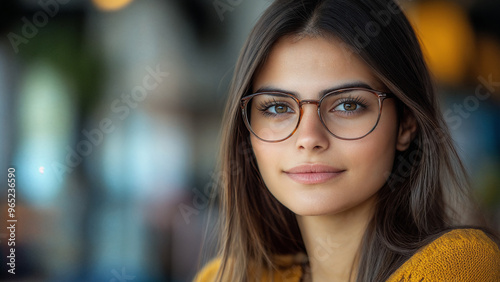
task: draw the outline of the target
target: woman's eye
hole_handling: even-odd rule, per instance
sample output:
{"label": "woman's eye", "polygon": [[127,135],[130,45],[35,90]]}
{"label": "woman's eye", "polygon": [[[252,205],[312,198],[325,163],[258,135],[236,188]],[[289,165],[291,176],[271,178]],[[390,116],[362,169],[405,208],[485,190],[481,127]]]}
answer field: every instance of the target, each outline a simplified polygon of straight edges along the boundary
{"label": "woman's eye", "polygon": [[354,111],[358,109],[358,104],[351,102],[343,102],[334,108],[335,111]]}
{"label": "woman's eye", "polygon": [[267,109],[273,113],[278,114],[283,114],[288,112],[292,112],[292,111],[288,106],[284,105],[275,105],[270,107]]}

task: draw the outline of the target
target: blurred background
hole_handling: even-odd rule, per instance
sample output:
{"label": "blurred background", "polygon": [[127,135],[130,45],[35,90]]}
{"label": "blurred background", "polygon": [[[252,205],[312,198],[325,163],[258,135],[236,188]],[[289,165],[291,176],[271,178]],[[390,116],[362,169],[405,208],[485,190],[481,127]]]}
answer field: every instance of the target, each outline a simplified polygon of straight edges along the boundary
{"label": "blurred background", "polygon": [[[197,270],[210,190],[220,176],[215,167],[219,128],[228,86],[239,51],[257,18],[272,1],[263,0],[2,0],[0,7],[0,164],[3,185],[0,194],[0,280],[101,281],[190,281]],[[400,0],[401,4],[418,31],[442,101],[442,109],[464,161],[471,174],[476,195],[494,225],[500,228],[500,17],[500,2],[492,0],[432,1]],[[4,226],[7,219],[7,170],[10,166],[16,168],[16,276],[7,273],[8,231]]]}

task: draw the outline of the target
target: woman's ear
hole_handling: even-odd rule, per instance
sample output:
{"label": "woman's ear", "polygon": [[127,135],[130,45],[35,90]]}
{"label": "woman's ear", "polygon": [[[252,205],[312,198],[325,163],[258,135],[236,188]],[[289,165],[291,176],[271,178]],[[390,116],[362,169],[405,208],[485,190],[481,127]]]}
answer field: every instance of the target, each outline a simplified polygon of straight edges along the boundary
{"label": "woman's ear", "polygon": [[417,133],[417,123],[415,118],[413,114],[409,110],[405,108],[402,114],[402,117],[399,124],[398,137],[397,136],[396,149],[399,151],[403,151],[407,150]]}

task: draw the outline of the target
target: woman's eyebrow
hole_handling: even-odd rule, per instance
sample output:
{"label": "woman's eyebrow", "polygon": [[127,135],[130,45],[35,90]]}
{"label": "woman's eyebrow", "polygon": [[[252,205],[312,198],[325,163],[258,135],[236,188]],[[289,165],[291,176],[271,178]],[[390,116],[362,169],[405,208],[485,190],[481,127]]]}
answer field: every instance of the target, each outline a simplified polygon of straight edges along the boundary
{"label": "woman's eyebrow", "polygon": [[275,87],[267,86],[263,87],[262,87],[256,90],[254,93],[267,92],[277,92],[290,94],[298,98],[300,98],[300,96],[297,92],[283,89]]}
{"label": "woman's eyebrow", "polygon": [[371,86],[367,83],[360,81],[352,81],[354,82],[350,82],[335,86],[331,88],[323,90],[320,93],[320,98],[329,93],[340,89],[349,88],[364,88],[368,89],[373,90],[372,86]]}
{"label": "woman's eyebrow", "polygon": [[[372,89],[373,91],[373,87],[368,84],[368,83],[360,81],[352,81],[354,82],[349,82],[334,86],[330,88],[326,89],[323,90],[318,93],[318,98],[320,98],[329,93],[333,91],[346,88],[363,88]],[[276,87],[269,86],[265,86],[256,90],[255,93],[266,92],[277,92],[290,94],[294,96],[299,99],[301,98],[301,95],[299,94],[295,91],[288,90]]]}

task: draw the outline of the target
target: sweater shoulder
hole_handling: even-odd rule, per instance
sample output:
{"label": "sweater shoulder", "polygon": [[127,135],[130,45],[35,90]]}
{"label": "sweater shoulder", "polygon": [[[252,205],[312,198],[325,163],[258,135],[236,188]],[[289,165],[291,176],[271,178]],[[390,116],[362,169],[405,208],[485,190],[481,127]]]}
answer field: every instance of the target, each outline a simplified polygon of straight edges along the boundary
{"label": "sweater shoulder", "polygon": [[430,281],[500,281],[500,251],[498,245],[491,240],[484,232],[476,229],[455,229],[444,234],[420,250],[391,275],[388,281]]}
{"label": "sweater shoulder", "polygon": [[[253,277],[250,281],[264,281],[287,282],[299,282],[302,276],[302,270],[301,266],[293,263],[293,256],[281,256],[280,261],[284,262],[288,262],[288,267],[283,267],[270,272],[264,271],[261,276],[257,278]],[[217,281],[219,269],[220,269],[223,261],[219,258],[215,258],[204,266],[198,273],[195,277],[193,281],[196,282],[213,282]]]}
{"label": "sweater shoulder", "polygon": [[194,282],[215,282],[217,277],[217,274],[221,265],[221,259],[219,258],[215,258],[209,262],[198,272],[193,281]]}

